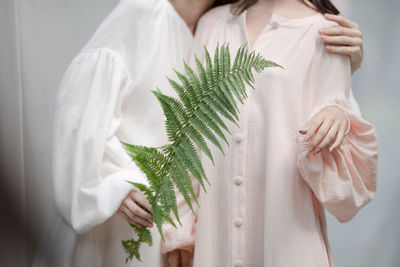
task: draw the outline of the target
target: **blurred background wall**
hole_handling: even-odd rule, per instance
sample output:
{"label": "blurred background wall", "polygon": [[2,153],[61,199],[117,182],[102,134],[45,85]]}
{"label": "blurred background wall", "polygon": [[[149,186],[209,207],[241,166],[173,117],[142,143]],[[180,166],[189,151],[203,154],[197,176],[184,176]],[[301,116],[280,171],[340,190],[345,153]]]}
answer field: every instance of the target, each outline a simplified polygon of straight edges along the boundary
{"label": "blurred background wall", "polygon": [[117,3],[119,0],[37,0],[33,1],[17,0],[0,0],[0,7],[0,135],[0,168],[1,172],[0,207],[7,207],[5,215],[1,214],[1,229],[0,266],[68,266],[69,260],[74,239],[74,233],[58,216],[53,203],[51,176],[51,153],[52,111],[55,94],[67,65],[88,40],[96,28]]}
{"label": "blurred background wall", "polygon": [[343,0],[343,13],[358,23],[363,33],[365,58],[361,67],[352,77],[352,87],[354,95],[360,106],[363,117],[374,124],[378,132],[379,146],[378,189],[374,200],[362,209],[353,220],[345,224],[338,223],[336,219],[327,212],[328,232],[336,262],[338,267],[364,266],[373,267],[394,267],[400,266],[400,157],[400,141],[399,137],[400,125],[400,20],[400,1],[394,0],[381,1],[363,0]]}
{"label": "blurred background wall", "polygon": [[[96,28],[118,2],[118,0],[37,0],[33,1],[13,0],[0,0],[0,172],[0,207],[3,212],[0,228],[1,241],[0,254],[0,266],[68,266],[75,236],[72,230],[61,219],[54,208],[51,179],[51,128],[53,103],[56,91],[68,64],[88,40]],[[361,68],[353,76],[353,92],[365,118],[376,126],[380,143],[379,183],[376,198],[359,212],[353,220],[345,224],[340,224],[327,212],[329,238],[338,267],[389,267],[400,266],[400,159],[400,142],[398,138],[400,127],[400,53],[398,48],[400,44],[400,2],[395,0],[380,1],[366,0],[333,0],[343,13],[359,24],[364,34],[365,59]]]}

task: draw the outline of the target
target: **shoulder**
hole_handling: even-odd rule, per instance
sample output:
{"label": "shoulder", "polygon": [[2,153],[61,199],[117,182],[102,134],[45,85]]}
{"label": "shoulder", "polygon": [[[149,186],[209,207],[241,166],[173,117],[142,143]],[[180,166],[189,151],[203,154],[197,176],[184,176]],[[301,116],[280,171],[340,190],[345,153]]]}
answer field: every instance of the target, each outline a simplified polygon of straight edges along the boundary
{"label": "shoulder", "polygon": [[340,26],[337,22],[331,21],[325,18],[325,16],[321,14],[321,16],[311,25],[309,34],[310,38],[315,45],[314,56],[316,59],[317,57],[320,62],[321,58],[325,61],[329,62],[333,65],[335,64],[339,64],[346,67],[342,67],[344,71],[348,67],[346,66],[350,66],[350,57],[346,55],[337,54],[328,52],[325,47],[325,43],[323,41],[319,32],[320,29],[325,28],[339,27]]}
{"label": "shoulder", "polygon": [[341,26],[339,24],[333,21],[326,19],[324,15],[320,13],[319,13],[314,16],[314,18],[309,26],[308,31],[308,36],[312,39],[319,45],[323,43],[321,39],[319,31],[323,28],[328,28]]}
{"label": "shoulder", "polygon": [[[115,51],[107,48],[96,48],[92,49],[88,49],[80,51],[70,62],[64,74],[64,79],[84,79],[91,80],[96,79],[103,78],[109,75],[116,77],[121,77],[121,78],[126,76],[130,79],[129,73],[127,69],[126,63],[123,57]],[[93,73],[102,73],[102,75],[93,75]]]}
{"label": "shoulder", "polygon": [[319,25],[322,27],[335,27],[340,26],[337,22],[326,19],[324,15],[322,13],[321,15],[321,19],[319,21]]}
{"label": "shoulder", "polygon": [[98,61],[101,61],[118,64],[124,64],[124,59],[120,53],[119,52],[109,48],[104,47],[101,47],[97,48],[87,48],[82,50],[76,55],[72,61],[76,63],[76,61],[81,62],[94,63]]}
{"label": "shoulder", "polygon": [[219,6],[211,9],[206,12],[206,13],[202,15],[198,22],[197,27],[198,28],[202,28],[202,27],[215,25],[218,21],[223,20],[223,18],[225,18],[228,13],[230,8],[230,4],[226,4],[226,5]]}
{"label": "shoulder", "polygon": [[[118,4],[109,14],[98,27],[83,49],[96,49],[107,48],[122,53],[124,49],[132,43],[144,33],[154,32],[156,28],[163,24],[159,22],[165,17],[165,10],[167,9],[166,0],[121,0]],[[147,36],[151,39],[152,36]]]}
{"label": "shoulder", "polygon": [[195,42],[205,43],[208,39],[212,36],[213,32],[218,31],[217,29],[226,22],[229,12],[230,4],[224,5],[213,8],[208,11],[200,18],[196,27],[195,36]]}
{"label": "shoulder", "polygon": [[325,16],[321,13],[319,13],[315,15],[316,19],[313,22],[311,26],[313,30],[318,32],[321,28],[337,27],[340,26],[337,22],[331,21],[325,18]]}
{"label": "shoulder", "polygon": [[119,18],[126,16],[129,18],[134,18],[133,14],[134,15],[143,17],[147,15],[157,14],[160,10],[165,9],[168,3],[168,0],[121,0],[113,10],[108,17],[108,19]]}
{"label": "shoulder", "polygon": [[164,4],[162,3],[168,0],[121,0],[119,4],[121,6],[125,8],[132,9],[143,12],[148,12],[152,10],[153,8],[157,8],[158,6]]}

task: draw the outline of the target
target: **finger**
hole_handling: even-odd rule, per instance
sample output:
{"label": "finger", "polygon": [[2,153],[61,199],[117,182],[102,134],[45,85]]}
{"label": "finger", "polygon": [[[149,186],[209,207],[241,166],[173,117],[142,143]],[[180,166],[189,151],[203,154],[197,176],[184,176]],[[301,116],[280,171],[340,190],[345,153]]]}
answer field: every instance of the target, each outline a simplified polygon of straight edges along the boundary
{"label": "finger", "polygon": [[185,250],[180,250],[181,254],[182,263],[182,267],[190,267],[191,265],[191,257],[192,259],[191,253]]}
{"label": "finger", "polygon": [[140,228],[144,226],[143,225],[133,220],[133,215],[129,210],[129,209],[124,206],[122,207],[121,208],[121,213],[124,214],[125,219],[126,217],[127,222],[131,223],[135,225]]}
{"label": "finger", "polygon": [[344,15],[339,15],[327,14],[326,12],[325,17],[326,19],[337,22],[339,24],[342,26],[352,28],[357,28],[359,27],[358,24],[343,16]]}
{"label": "finger", "polygon": [[179,256],[180,256],[177,250],[174,250],[172,251],[167,254],[168,262],[170,266],[171,267],[178,267],[179,265]]}
{"label": "finger", "polygon": [[118,210],[117,213],[118,215],[122,217],[122,218],[128,222],[130,222],[130,220],[125,213],[120,210]]}
{"label": "finger", "polygon": [[123,210],[129,217],[131,221],[142,226],[147,227],[152,227],[153,225],[153,223],[148,221],[145,219],[139,216],[138,216],[131,211],[126,205],[124,210]]}
{"label": "finger", "polygon": [[132,221],[124,212],[122,212],[120,213],[124,215],[122,215],[125,220],[129,223],[134,225],[139,228],[142,228],[143,226],[137,223]]}
{"label": "finger", "polygon": [[127,207],[123,206],[122,208],[121,206],[121,211],[124,215],[126,220],[130,223],[131,223],[140,228],[145,226],[139,222],[135,220],[133,214],[131,213]]}
{"label": "finger", "polygon": [[124,212],[123,213],[121,206],[117,211],[116,213],[118,213],[116,214],[124,218],[125,220],[127,217]]}
{"label": "finger", "polygon": [[319,30],[320,34],[323,35],[333,36],[340,35],[352,37],[357,37],[362,38],[362,33],[360,30],[356,29],[341,27],[324,27]]}
{"label": "finger", "polygon": [[339,125],[338,123],[334,123],[329,130],[324,138],[316,148],[316,153],[318,153],[323,149],[329,144],[333,142],[335,139],[336,138],[339,127]]}
{"label": "finger", "polygon": [[331,127],[333,120],[331,119],[325,119],[324,121],[318,130],[316,134],[313,139],[312,138],[311,144],[313,148],[314,153],[315,153],[317,145],[321,144],[320,143],[325,137],[327,133]]}
{"label": "finger", "polygon": [[362,45],[362,39],[357,37],[351,37],[345,36],[339,35],[341,36],[326,36],[322,35],[321,38],[323,42],[327,45],[329,44],[345,46],[345,45],[352,46],[358,46]]}
{"label": "finger", "polygon": [[306,142],[307,141],[313,138],[317,129],[320,127],[323,121],[323,120],[322,116],[318,116],[318,113],[316,117],[315,115],[311,120],[307,129],[307,134],[305,138]]}
{"label": "finger", "polygon": [[334,53],[343,55],[347,55],[351,56],[353,55],[361,52],[361,50],[360,46],[338,46],[328,45],[327,47],[326,45],[326,50],[330,53]]}
{"label": "finger", "polygon": [[143,220],[147,220],[151,224],[153,220],[152,215],[147,212],[146,212],[140,207],[130,198],[124,202],[124,203],[129,210],[130,210],[132,214],[143,219]]}
{"label": "finger", "polygon": [[335,149],[340,146],[343,141],[344,138],[345,126],[341,126],[338,131],[337,137],[334,143],[330,146],[329,151],[330,152],[334,150]]}
{"label": "finger", "polygon": [[143,192],[139,191],[133,191],[130,195],[133,200],[137,203],[145,208],[149,211],[152,212],[152,206],[149,201],[146,197]]}
{"label": "finger", "polygon": [[146,227],[151,227],[149,228],[153,227],[153,223],[146,220],[141,217],[137,216],[138,215],[133,215],[133,220],[138,223]]}

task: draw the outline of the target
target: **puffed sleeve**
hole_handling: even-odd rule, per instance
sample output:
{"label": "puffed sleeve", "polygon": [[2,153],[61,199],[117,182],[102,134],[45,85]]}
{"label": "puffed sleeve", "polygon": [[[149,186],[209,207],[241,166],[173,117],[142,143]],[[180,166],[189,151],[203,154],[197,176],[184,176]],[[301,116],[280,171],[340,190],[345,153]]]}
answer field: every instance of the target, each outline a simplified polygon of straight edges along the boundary
{"label": "puffed sleeve", "polygon": [[350,82],[351,78],[350,61],[348,56],[332,54],[326,52],[320,38],[317,38],[316,51],[310,69],[307,84],[304,95],[304,103],[309,103],[308,107],[303,107],[306,119],[300,129],[304,129],[313,116],[326,106],[333,105],[343,109],[347,118],[347,124],[344,139],[341,145],[331,152],[327,146],[317,154],[309,153],[312,149],[311,140],[305,141],[306,134],[297,133],[298,152],[297,166],[304,180],[310,187],[317,198],[327,210],[331,213],[341,222],[345,222],[351,220],[361,208],[374,198],[377,186],[378,150],[378,139],[374,125],[363,119],[357,110],[352,110],[350,100]]}
{"label": "puffed sleeve", "polygon": [[62,215],[78,233],[86,232],[90,228],[103,222],[115,213],[124,197],[135,188],[125,180],[147,184],[146,178],[137,166],[133,163],[115,134],[122,120],[121,105],[123,97],[131,81],[122,59],[114,51],[103,49],[98,49],[91,51],[81,52],[70,64],[64,76],[58,91],[54,108],[53,127],[53,164],[52,175],[55,192],[55,201]]}

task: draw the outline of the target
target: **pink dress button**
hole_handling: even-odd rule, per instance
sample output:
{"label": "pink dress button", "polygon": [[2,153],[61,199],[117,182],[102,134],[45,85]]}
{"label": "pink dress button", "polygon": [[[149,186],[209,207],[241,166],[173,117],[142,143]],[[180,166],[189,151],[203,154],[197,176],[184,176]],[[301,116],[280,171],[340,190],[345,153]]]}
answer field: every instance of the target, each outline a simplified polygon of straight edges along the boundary
{"label": "pink dress button", "polygon": [[242,219],[240,218],[236,218],[234,221],[234,223],[236,227],[240,227],[242,224]]}
{"label": "pink dress button", "polygon": [[243,265],[242,261],[238,260],[237,259],[234,263],[234,267],[242,267]]}
{"label": "pink dress button", "polygon": [[236,185],[240,185],[242,182],[242,178],[240,176],[236,176],[235,178],[234,176],[234,182]]}
{"label": "pink dress button", "polygon": [[242,142],[243,138],[242,134],[238,133],[234,135],[234,140],[237,144],[238,143]]}

